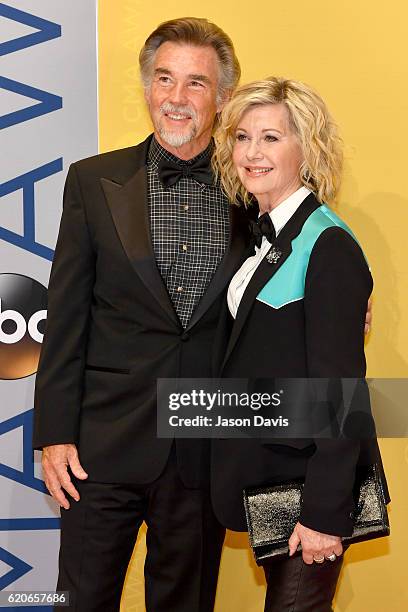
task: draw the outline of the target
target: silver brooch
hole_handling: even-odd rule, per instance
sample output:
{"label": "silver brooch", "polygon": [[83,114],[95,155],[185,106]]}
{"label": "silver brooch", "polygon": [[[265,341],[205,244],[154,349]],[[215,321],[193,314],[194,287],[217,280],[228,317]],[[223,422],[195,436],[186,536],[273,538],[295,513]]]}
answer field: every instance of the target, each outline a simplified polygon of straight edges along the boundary
{"label": "silver brooch", "polygon": [[277,247],[272,247],[271,249],[266,256],[266,260],[271,264],[276,264],[280,258],[282,254],[282,250],[281,252]]}

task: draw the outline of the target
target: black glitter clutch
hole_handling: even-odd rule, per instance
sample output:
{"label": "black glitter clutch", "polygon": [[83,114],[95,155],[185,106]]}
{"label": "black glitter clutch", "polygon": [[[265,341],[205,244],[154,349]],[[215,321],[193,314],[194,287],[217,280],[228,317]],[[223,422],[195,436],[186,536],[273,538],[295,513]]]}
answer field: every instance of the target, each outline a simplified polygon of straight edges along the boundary
{"label": "black glitter clutch", "polygon": [[[262,488],[244,489],[244,502],[250,542],[258,565],[262,565],[266,562],[281,557],[287,557],[289,550],[288,541],[299,518],[301,509],[304,482],[298,481]],[[351,536],[342,538],[343,542],[348,544],[389,535],[390,530],[384,492],[377,466],[373,465],[366,469],[357,477],[354,493],[356,502],[354,530]]]}

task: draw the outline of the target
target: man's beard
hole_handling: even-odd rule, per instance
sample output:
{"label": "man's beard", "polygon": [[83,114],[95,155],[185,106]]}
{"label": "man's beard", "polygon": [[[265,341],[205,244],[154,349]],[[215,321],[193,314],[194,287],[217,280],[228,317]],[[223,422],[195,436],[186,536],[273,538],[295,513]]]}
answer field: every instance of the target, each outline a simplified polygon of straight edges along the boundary
{"label": "man's beard", "polygon": [[160,114],[179,114],[190,118],[192,123],[190,129],[186,132],[178,132],[175,130],[166,130],[162,125],[160,119],[158,125],[158,132],[162,140],[174,148],[178,148],[192,141],[196,137],[198,129],[197,126],[197,116],[195,110],[187,106],[178,106],[168,103],[164,103],[160,108]]}

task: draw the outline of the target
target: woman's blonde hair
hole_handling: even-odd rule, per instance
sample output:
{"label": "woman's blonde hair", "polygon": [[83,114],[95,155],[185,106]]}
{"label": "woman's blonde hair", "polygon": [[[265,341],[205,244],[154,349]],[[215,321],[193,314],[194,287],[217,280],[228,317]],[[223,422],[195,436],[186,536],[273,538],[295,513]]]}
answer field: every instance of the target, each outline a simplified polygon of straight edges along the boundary
{"label": "woman's blonde hair", "polygon": [[223,189],[231,202],[249,204],[252,198],[240,181],[232,160],[232,153],[236,138],[235,131],[244,113],[254,106],[274,104],[284,104],[288,111],[291,128],[298,138],[304,160],[300,167],[299,176],[301,183],[314,192],[318,201],[330,203],[334,201],[340,185],[342,165],[342,142],[338,134],[338,129],[321,97],[308,86],[302,82],[275,77],[270,77],[266,79],[249,83],[238,88],[222,112],[220,124],[215,134],[216,147],[213,158],[213,166],[217,176],[220,176]]}

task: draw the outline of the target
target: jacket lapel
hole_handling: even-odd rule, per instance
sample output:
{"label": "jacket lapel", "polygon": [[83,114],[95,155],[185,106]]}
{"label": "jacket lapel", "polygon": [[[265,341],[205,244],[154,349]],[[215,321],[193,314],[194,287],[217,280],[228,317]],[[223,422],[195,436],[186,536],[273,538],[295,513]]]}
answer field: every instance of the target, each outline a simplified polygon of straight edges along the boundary
{"label": "jacket lapel", "polygon": [[148,210],[146,156],[150,139],[148,139],[141,148],[141,159],[135,174],[122,185],[112,180],[105,178],[101,178],[101,183],[112,218],[124,250],[133,268],[139,277],[172,322],[179,328],[180,323],[157,266],[151,240]]}
{"label": "jacket lapel", "polygon": [[265,285],[276,273],[284,263],[292,252],[292,241],[300,232],[306,220],[315,209],[320,205],[311,193],[302,203],[291,218],[284,227],[275,241],[274,246],[280,250],[282,254],[276,263],[269,263],[265,257],[261,262],[252,277],[245,291],[240,303],[230,337],[222,367],[223,369],[231,354],[235,346],[240,335],[254,303],[260,291]]}

